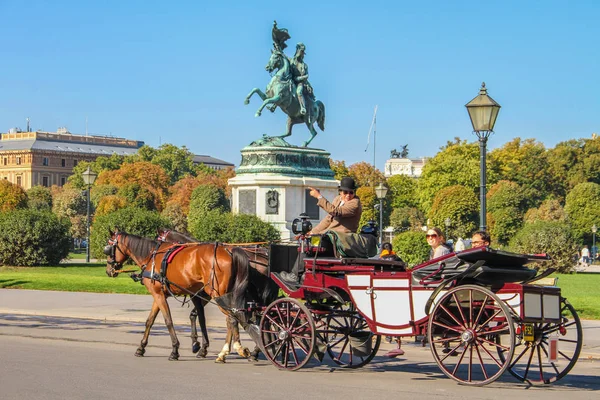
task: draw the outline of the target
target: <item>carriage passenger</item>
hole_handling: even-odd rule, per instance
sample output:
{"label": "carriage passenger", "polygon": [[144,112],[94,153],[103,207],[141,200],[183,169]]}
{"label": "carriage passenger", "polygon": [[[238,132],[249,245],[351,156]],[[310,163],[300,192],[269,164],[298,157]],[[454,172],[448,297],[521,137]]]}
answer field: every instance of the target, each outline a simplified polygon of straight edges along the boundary
{"label": "carriage passenger", "polygon": [[476,231],[472,236],[471,242],[471,246],[472,248],[484,246],[490,246],[491,242],[491,239],[489,234],[485,231]]}
{"label": "carriage passenger", "polygon": [[445,238],[442,232],[438,227],[432,227],[427,230],[426,237],[427,243],[431,246],[430,259],[437,258],[452,252],[450,248],[445,242]]}

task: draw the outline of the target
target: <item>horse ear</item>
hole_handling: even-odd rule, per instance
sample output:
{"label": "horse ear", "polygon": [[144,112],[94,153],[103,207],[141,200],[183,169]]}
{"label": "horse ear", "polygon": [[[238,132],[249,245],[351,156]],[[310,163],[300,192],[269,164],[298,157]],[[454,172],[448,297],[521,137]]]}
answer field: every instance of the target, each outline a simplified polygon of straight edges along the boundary
{"label": "horse ear", "polygon": [[108,232],[109,232],[109,236],[111,236],[111,238],[114,233],[110,228],[107,228]]}
{"label": "horse ear", "polygon": [[122,230],[117,226],[115,226],[114,231],[116,233],[120,232]]}

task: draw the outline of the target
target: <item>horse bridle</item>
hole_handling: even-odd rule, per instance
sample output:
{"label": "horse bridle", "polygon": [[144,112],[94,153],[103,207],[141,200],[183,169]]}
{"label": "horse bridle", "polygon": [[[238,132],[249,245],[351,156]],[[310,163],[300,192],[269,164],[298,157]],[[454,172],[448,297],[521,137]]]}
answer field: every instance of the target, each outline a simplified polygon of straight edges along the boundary
{"label": "horse bridle", "polygon": [[118,274],[123,267],[122,263],[116,261],[116,250],[118,249],[124,254],[118,245],[118,241],[121,235],[119,232],[114,239],[108,239],[108,245],[103,248],[103,253],[108,256],[107,261],[111,266],[111,273],[115,272]]}

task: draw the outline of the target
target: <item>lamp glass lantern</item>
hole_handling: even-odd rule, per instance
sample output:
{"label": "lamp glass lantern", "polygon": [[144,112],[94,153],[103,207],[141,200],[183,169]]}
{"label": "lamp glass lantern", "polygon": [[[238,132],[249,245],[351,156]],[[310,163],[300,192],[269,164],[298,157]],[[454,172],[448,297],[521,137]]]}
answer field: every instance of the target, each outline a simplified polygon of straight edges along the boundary
{"label": "lamp glass lantern", "polygon": [[86,222],[87,220],[86,229],[87,236],[86,238],[87,242],[86,249],[86,262],[89,263],[90,261],[90,189],[97,177],[97,174],[93,172],[89,165],[87,170],[82,173],[82,177],[84,182],[87,187],[87,217]]}

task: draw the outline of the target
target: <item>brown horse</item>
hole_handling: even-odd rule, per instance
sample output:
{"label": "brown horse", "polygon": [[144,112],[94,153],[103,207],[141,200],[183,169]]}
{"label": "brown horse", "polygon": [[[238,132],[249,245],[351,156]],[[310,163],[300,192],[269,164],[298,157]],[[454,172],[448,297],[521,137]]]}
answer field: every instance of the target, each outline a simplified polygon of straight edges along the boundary
{"label": "brown horse", "polygon": [[179,356],[179,342],[176,335],[167,299],[170,295],[187,295],[207,301],[211,299],[228,294],[232,297],[231,304],[238,309],[242,307],[248,280],[249,261],[244,251],[238,248],[228,249],[217,243],[193,243],[174,253],[163,276],[161,272],[161,264],[173,245],[129,234],[115,229],[110,235],[108,243],[104,250],[107,257],[106,273],[110,277],[117,277],[122,267],[122,263],[129,259],[133,260],[142,270],[142,282],[154,299],[142,340],[135,354],[143,357],[151,328],[159,311],[162,313],[172,341],[172,350],[169,360],[177,360]]}
{"label": "brown horse", "polygon": [[[197,357],[205,357],[209,342],[204,311],[205,301],[197,298],[192,298],[195,307],[190,313],[190,317],[192,348],[193,352],[197,352]],[[256,361],[258,350],[257,346],[251,354],[249,349],[242,346],[239,331],[239,324],[237,319],[231,315],[227,313],[227,331],[225,344],[221,352],[219,353],[215,362],[224,362],[232,347],[240,356]],[[265,277],[268,273],[268,250],[264,247],[251,245],[239,247],[247,254],[251,267]],[[198,243],[198,240],[188,235],[175,231],[164,228],[157,228],[157,240],[169,243],[177,243],[181,244],[194,243]],[[202,337],[202,344],[198,343],[198,336],[196,322],[196,317],[200,326]],[[232,245],[224,245],[228,248]]]}

